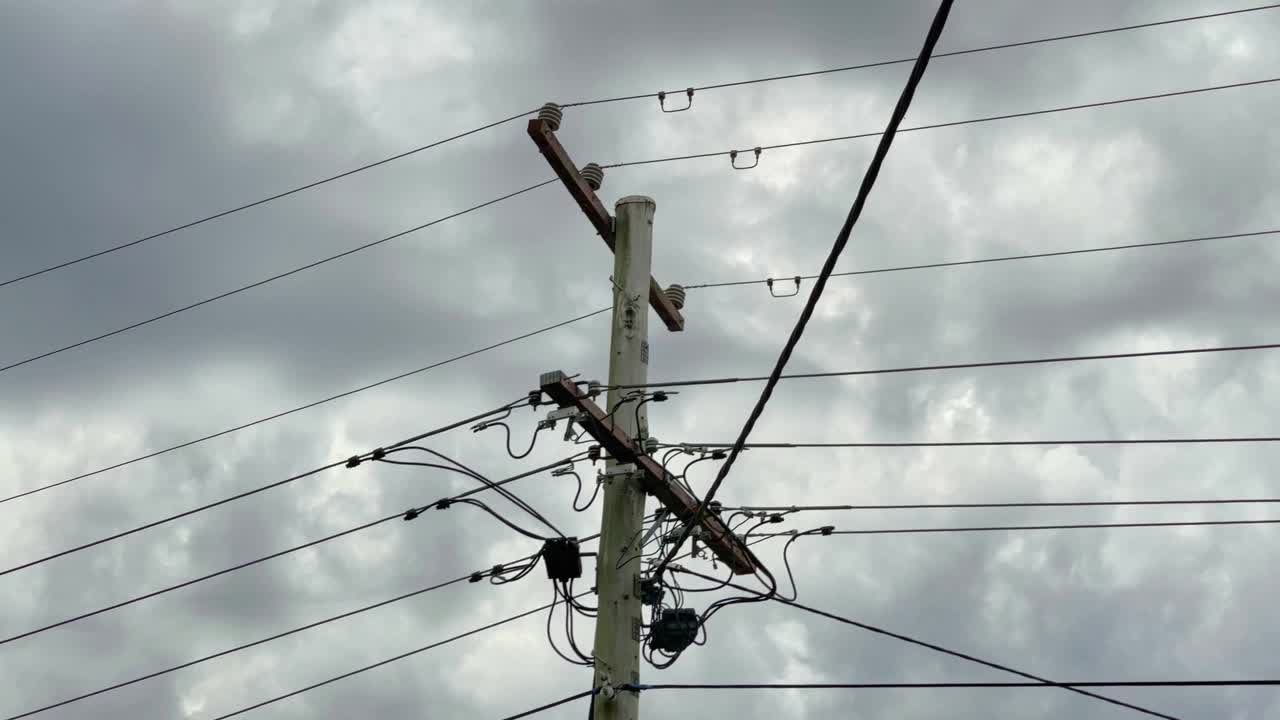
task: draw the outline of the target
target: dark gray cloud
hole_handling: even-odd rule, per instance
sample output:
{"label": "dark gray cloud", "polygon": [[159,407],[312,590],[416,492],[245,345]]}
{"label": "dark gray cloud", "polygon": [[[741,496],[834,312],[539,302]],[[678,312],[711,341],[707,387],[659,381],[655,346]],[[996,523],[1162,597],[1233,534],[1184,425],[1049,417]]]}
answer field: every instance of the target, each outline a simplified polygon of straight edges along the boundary
{"label": "dark gray cloud", "polygon": [[[608,97],[912,55],[933,3],[519,4],[456,7],[387,3],[11,4],[0,9],[0,91],[4,96],[0,266],[7,277],[113,245],[546,102]],[[306,403],[601,307],[609,301],[610,255],[554,185],[142,329],[0,374],[0,491],[17,492]],[[797,542],[790,555],[803,602],[1057,679],[1274,677],[1269,527],[825,538]],[[900,135],[840,269],[854,269],[1268,229],[1278,215],[1274,86]],[[800,372],[1268,340],[1275,241],[1262,237],[1166,248],[833,280],[790,369]],[[549,176],[518,121],[339,182],[1,290],[4,365],[412,227]],[[1,647],[0,670],[13,679],[0,711],[13,713],[523,556],[533,545],[471,507],[380,527]],[[784,383],[757,430],[758,439],[811,441],[1265,434],[1275,409],[1269,388],[1280,366],[1265,353]],[[2,506],[8,566],[374,447],[519,397],[549,368],[605,379],[607,319],[599,317],[343,400]],[[1252,445],[1214,447],[748,451],[723,491],[725,502],[759,504],[1270,496],[1276,449]],[[470,487],[463,479],[413,467],[340,469],[0,579],[4,636],[323,536]],[[732,172],[725,157],[609,170],[601,199],[644,192],[658,201],[653,273],[664,282],[699,283],[815,272],[825,256],[874,146],[865,140],[765,152],[757,170]],[[1275,12],[934,61],[907,122],[918,124],[1264,78],[1278,69]],[[551,594],[537,578],[501,588],[463,583],[51,712],[46,717],[209,718],[542,604]],[[579,162],[615,162],[879,130],[907,72],[901,66],[697,93],[692,112],[661,115],[653,98],[567,110],[561,137]],[[438,715],[495,718],[585,688],[590,679],[549,652],[541,614],[255,711],[259,718]],[[710,644],[646,679],[692,682],[1002,679],[999,674],[772,604],[729,608],[712,621]],[[1056,690],[920,692],[656,693],[645,696],[646,714],[722,717],[1122,717],[1133,713]],[[652,375],[661,379],[765,374],[802,304],[750,286],[689,291],[687,333],[653,335]],[[997,3],[957,6],[941,46],[954,49],[1231,8],[1226,2]],[[1267,516],[1265,508],[806,513],[785,526],[887,527]],[[650,413],[662,441],[731,441],[759,385],[690,388]],[[1268,718],[1280,710],[1273,692],[1246,690],[1117,691],[1117,696],[1183,717]],[[500,430],[474,435],[462,429],[435,444],[497,479],[571,452],[549,434],[526,462],[505,459]],[[594,533],[598,515],[571,513],[572,479],[539,476],[513,486],[569,532]],[[521,443],[537,415],[522,409],[515,425]],[[690,479],[704,489],[714,470],[705,464]],[[764,545],[764,558],[778,569],[780,545]],[[544,717],[581,717],[575,705]]]}

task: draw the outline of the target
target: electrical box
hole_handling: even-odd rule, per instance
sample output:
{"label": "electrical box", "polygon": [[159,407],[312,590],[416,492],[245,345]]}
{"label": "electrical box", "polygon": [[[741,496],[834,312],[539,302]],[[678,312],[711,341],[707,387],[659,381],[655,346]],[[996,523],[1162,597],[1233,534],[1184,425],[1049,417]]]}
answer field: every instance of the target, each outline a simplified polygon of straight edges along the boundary
{"label": "electrical box", "polygon": [[545,541],[542,555],[549,580],[565,581],[582,577],[582,565],[579,542],[575,536],[568,538],[552,538]]}
{"label": "electrical box", "polygon": [[691,608],[663,609],[659,619],[652,624],[650,636],[650,644],[653,649],[679,653],[693,643],[697,636],[699,628],[699,619],[696,611]]}
{"label": "electrical box", "polygon": [[651,578],[640,580],[639,590],[638,594],[642,604],[650,606],[659,604],[664,594],[664,590],[655,579]]}

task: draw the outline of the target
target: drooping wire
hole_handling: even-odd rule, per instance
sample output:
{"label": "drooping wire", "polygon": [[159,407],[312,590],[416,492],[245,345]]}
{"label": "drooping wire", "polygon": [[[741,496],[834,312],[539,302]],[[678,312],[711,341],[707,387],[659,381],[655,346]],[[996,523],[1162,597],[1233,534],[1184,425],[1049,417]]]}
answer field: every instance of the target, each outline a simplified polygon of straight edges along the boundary
{"label": "drooping wire", "polygon": [[1280,498],[1210,498],[1206,499],[1067,501],[978,502],[962,503],[857,504],[815,505],[791,505],[725,506],[722,510],[748,513],[765,512],[781,512],[887,510],[977,509],[1060,507],[1111,507],[1134,506],[1172,506],[1238,504],[1269,504],[1280,503]]}
{"label": "drooping wire", "polygon": [[[663,571],[695,526],[699,524],[715,494],[731,470],[769,400],[776,385],[804,331],[825,288],[826,282],[845,246],[875,183],[878,173],[927,67],[932,52],[943,31],[953,0],[942,0],[927,34],[921,51],[868,167],[856,197],[800,315],[756,404],[746,420],[739,436],[694,515],[667,556],[655,569],[654,576],[660,578]],[[761,569],[759,563],[753,562],[757,570]]]}
{"label": "drooping wire", "polygon": [[[863,442],[797,443],[781,442],[747,443],[742,448],[751,450],[770,449],[870,448],[968,447],[1040,446],[1075,445],[1085,446],[1108,445],[1214,444],[1253,443],[1265,443],[1280,442],[1280,436],[1225,436],[1221,437],[1155,438],[1126,439],[1122,438],[1096,439],[1052,439],[985,441],[893,442]],[[701,443],[707,447],[733,448],[734,443]]]}
{"label": "drooping wire", "polygon": [[775,689],[779,690],[814,689],[938,689],[977,688],[1044,688],[1077,687],[1113,688],[1134,687],[1227,687],[1272,686],[1280,685],[1280,679],[1255,680],[1251,679],[1235,680],[1109,681],[1074,681],[1059,683],[1023,682],[953,682],[877,683],[756,683],[674,684],[668,683],[646,684],[627,684],[618,689],[626,691],[642,691],[672,689],[681,690],[720,690]]}
{"label": "drooping wire", "polygon": [[[1046,530],[1103,529],[1185,527],[1268,525],[1280,524],[1280,519],[1246,519],[1242,520],[1215,520],[1136,522],[1057,524],[960,527],[888,528],[846,530],[831,530],[820,534],[827,535],[860,535],[962,533],[973,532],[1031,531]],[[786,536],[792,533],[774,533],[770,535]]]}

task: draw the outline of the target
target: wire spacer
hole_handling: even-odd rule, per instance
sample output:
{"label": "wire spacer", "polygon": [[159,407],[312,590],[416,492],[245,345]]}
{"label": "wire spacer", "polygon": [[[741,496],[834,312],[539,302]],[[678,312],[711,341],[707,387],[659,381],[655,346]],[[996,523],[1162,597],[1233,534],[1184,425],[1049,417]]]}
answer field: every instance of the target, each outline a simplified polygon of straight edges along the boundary
{"label": "wire spacer", "polygon": [[665,113],[669,113],[682,112],[690,109],[691,107],[695,90],[691,86],[685,90],[687,98],[687,103],[684,107],[671,109],[665,108],[665,100],[668,94],[664,91],[659,91],[657,95],[661,110]]}
{"label": "wire spacer", "polygon": [[729,153],[732,167],[738,170],[751,169],[755,167],[759,164],[759,160],[762,150],[761,146],[753,148],[754,156],[754,161],[752,165],[746,166],[748,165],[739,166],[736,161],[739,151],[737,150],[731,150]]}
{"label": "wire spacer", "polygon": [[766,284],[771,295],[776,298],[783,298],[795,296],[800,292],[801,280],[801,276],[794,276],[795,290],[792,292],[785,294],[779,294],[774,291],[774,279],[770,278],[766,279]]}

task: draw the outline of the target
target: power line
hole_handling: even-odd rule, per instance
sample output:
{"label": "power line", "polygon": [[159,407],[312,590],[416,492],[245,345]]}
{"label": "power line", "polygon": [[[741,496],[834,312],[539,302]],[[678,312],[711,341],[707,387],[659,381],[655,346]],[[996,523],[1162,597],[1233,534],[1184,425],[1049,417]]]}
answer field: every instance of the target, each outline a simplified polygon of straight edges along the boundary
{"label": "power line", "polygon": [[[971,48],[934,54],[933,59],[938,59],[1035,45],[1157,27],[1280,8],[1279,3],[1219,12],[1107,28]],[[910,63],[916,61],[916,56],[897,59],[876,61],[852,65],[701,86],[690,87],[695,92],[831,74]],[[562,107],[584,106],[652,98],[656,97],[656,93],[644,93],[564,104]],[[666,94],[677,95],[688,90],[683,88],[664,91]]]}
{"label": "power line", "polygon": [[674,684],[670,683],[650,684],[629,684],[620,689],[631,691],[701,689],[723,690],[756,689],[941,689],[964,688],[1033,688],[1088,687],[1112,688],[1119,687],[1217,687],[1272,686],[1280,685],[1279,680],[1191,680],[1157,681],[1077,681],[1058,683],[1026,682],[961,682],[875,683],[734,683]]}
{"label": "power line", "polygon": [[[1280,228],[1257,231],[1198,237],[1166,241],[1125,244],[1059,251],[1013,255],[955,261],[880,268],[833,273],[830,277],[845,277],[983,264],[1124,250],[1165,246],[1174,246],[1218,240],[1248,238],[1280,234]],[[817,275],[795,275],[746,280],[684,285],[685,290],[764,284],[779,280],[813,280]]]}
{"label": "power line", "polygon": [[[175,233],[293,195],[340,179],[345,178],[525,117],[536,110],[531,109],[477,127],[452,136],[393,155],[253,201],[191,221],[130,241],[2,281],[0,287],[10,285]],[[1237,9],[1047,37],[984,46],[938,54],[934,58],[959,56],[1156,27],[1274,9],[1280,4],[1268,4]],[[880,67],[911,62],[916,58],[901,58],[781,75],[693,87],[693,91],[703,91]],[[562,107],[586,106],[657,97],[657,92],[566,103]]]}
{"label": "power line", "polygon": [[[896,132],[907,132],[937,129],[1080,110],[1177,97],[1280,82],[1280,77],[1269,78],[1140,96],[996,115],[900,128]],[[663,163],[723,156],[740,151],[730,149],[718,151],[697,153],[634,161],[630,161],[601,165],[604,169]],[[790,148],[883,136],[883,132],[866,132],[856,134],[758,146],[760,151]]]}
{"label": "power line", "polygon": [[595,695],[595,690],[588,690],[572,695],[568,696],[532,709],[527,711],[504,717],[502,720],[516,720],[534,715],[553,708],[581,699]]}
{"label": "power line", "polygon": [[664,570],[705,514],[708,506],[736,461],[770,398],[774,388],[802,334],[826,285],[827,277],[832,271],[861,213],[899,126],[911,103],[915,90],[922,78],[933,50],[942,32],[952,4],[952,0],[941,0],[920,52],[865,174],[855,199],[824,264],[820,275],[790,335],[785,343],[770,377],[747,419],[727,458],[720,466],[716,476],[691,520],[685,525],[673,546],[654,571],[652,577],[660,579]]}
{"label": "power line", "polygon": [[[1179,720],[1178,718],[1127,702],[1058,682],[1004,665],[909,636],[818,609],[796,601],[774,595],[771,599],[776,602],[870,632],[888,637],[960,659],[1041,683],[1061,688],[1065,690],[1166,720]],[[682,568],[673,568],[673,570],[719,583],[723,582],[720,578],[716,578]],[[723,584],[747,592],[756,592],[749,588],[730,581]]]}
{"label": "power line", "polygon": [[[183,518],[310,477],[351,462],[349,457],[298,474],[208,503],[89,542],[70,548],[21,564],[0,570],[2,576],[131,535]],[[518,403],[510,403],[459,421],[445,425],[388,446],[394,448],[436,435],[502,412]],[[372,454],[367,453],[358,457],[362,459]]]}
{"label": "power line", "polygon": [[[1003,446],[1110,445],[1189,444],[1267,443],[1280,441],[1279,436],[1243,436],[1231,437],[1158,438],[1154,439],[1090,439],[1044,440],[978,441],[911,442],[852,442],[812,443],[746,443],[743,449],[806,449],[829,448],[905,448],[928,447],[999,447]],[[734,443],[689,443],[689,445],[705,448],[734,448]]]}
{"label": "power line", "polygon": [[[1280,524],[1280,519],[1263,519],[1261,520],[1228,520],[1112,523],[1041,525],[992,526],[978,527],[905,528],[843,530],[833,530],[821,533],[825,535],[867,535],[982,532],[1087,529],[1138,528],[1246,525],[1267,525]],[[772,537],[795,536],[795,532],[779,532],[775,533],[756,533],[755,537]]]}
{"label": "power line", "polygon": [[131,247],[265,204],[365,171],[521,118],[535,111],[529,110],[472,129],[447,138],[424,145],[272,195],[176,226],[130,241],[2,281],[0,288]]}
{"label": "power line", "polygon": [[[940,364],[860,370],[783,374],[779,376],[779,380],[828,378],[908,373],[931,371],[1048,364],[1091,361],[1219,353],[1279,349],[1280,343],[1266,344],[1198,347],[1156,351],[1145,351],[1023,359]],[[728,384],[766,381],[770,376],[748,376],[631,384],[612,386],[623,389],[662,388]]]}
{"label": "power line", "polygon": [[249,567],[401,518],[408,519],[416,518],[425,510],[489,490],[570,462],[573,456],[505,479],[500,481],[435,501],[419,508],[412,508],[409,513],[399,512],[299,545],[150,592],[11,636],[0,639],[0,645],[5,644],[117,609]]}
{"label": "power line", "polygon": [[1280,503],[1280,498],[1224,498],[1220,499],[1124,500],[1100,501],[1042,501],[1006,502],[938,503],[896,504],[877,504],[785,505],[723,506],[721,511],[772,512],[842,511],[875,510],[991,509],[1002,508],[1065,507],[1173,506],[1237,504],[1265,504]]}
{"label": "power line", "polygon": [[0,499],[1,504],[156,457],[214,439],[347,397],[450,364],[541,334],[608,312],[610,308],[606,307],[550,325],[433,363],[292,408],[246,422],[242,424],[90,471],[59,481],[20,492]]}
{"label": "power line", "polygon": [[0,372],[6,371],[139,328],[156,322],[305,271],[402,237],[534,190],[557,181],[553,178],[521,189],[416,226],[268,277],[264,279],[235,288],[119,328],[1,366]]}

